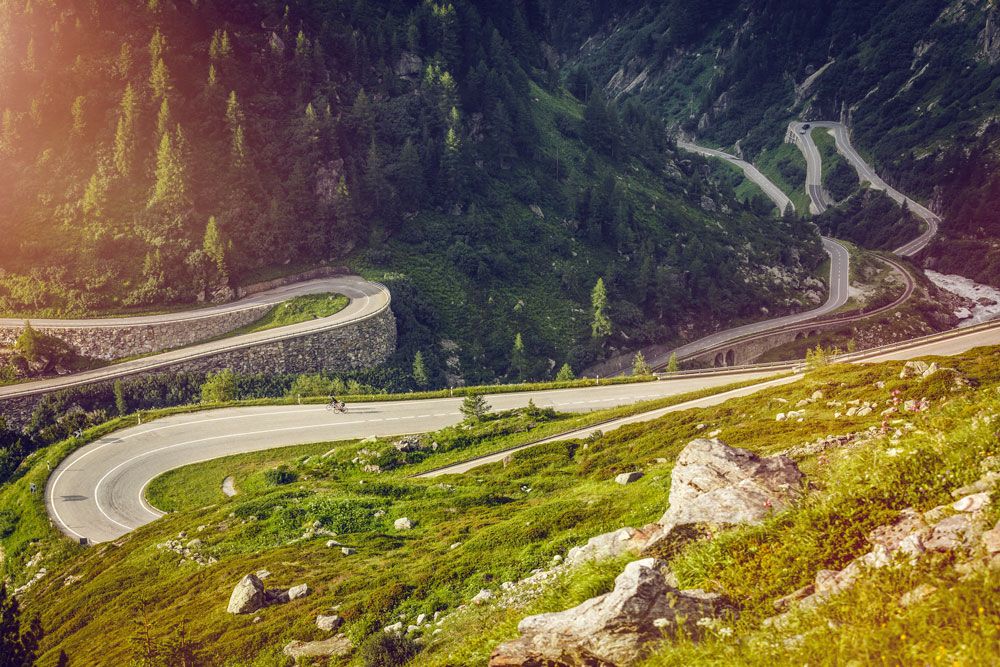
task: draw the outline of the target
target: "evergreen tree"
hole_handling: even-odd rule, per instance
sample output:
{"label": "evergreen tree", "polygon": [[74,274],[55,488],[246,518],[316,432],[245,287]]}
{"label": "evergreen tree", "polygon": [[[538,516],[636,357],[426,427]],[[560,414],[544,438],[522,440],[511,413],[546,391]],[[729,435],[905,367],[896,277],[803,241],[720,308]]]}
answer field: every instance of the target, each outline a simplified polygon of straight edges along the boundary
{"label": "evergreen tree", "polygon": [[569,363],[567,362],[560,368],[555,378],[556,381],[569,381],[575,379],[575,375]]}
{"label": "evergreen tree", "polygon": [[23,329],[16,340],[14,348],[17,353],[28,362],[35,362],[38,358],[41,352],[42,342],[42,335],[31,326],[30,322],[26,321]]}
{"label": "evergreen tree", "polygon": [[135,120],[137,105],[134,89],[131,84],[128,84],[123,94],[119,109],[119,115],[117,123],[114,144],[113,160],[118,173],[123,177],[128,177],[131,173],[134,161],[135,147]]}
{"label": "evergreen tree", "polygon": [[43,635],[41,624],[37,617],[33,619],[28,628],[22,628],[19,605],[17,599],[8,595],[6,583],[0,581],[0,664],[4,667],[30,667],[34,665],[39,642]]}
{"label": "evergreen tree", "polygon": [[159,25],[155,29],[148,46],[148,50],[151,66],[155,66],[157,62],[161,60],[164,54],[166,47],[166,41],[160,30]]}
{"label": "evergreen tree", "polygon": [[669,359],[666,367],[666,371],[671,373],[679,371],[679,364],[676,353],[672,353]]}
{"label": "evergreen tree", "polygon": [[416,385],[421,388],[427,387],[429,383],[429,379],[422,353],[421,351],[417,351],[414,356],[412,371],[412,376]]}
{"label": "evergreen tree", "polygon": [[113,390],[115,401],[116,410],[119,416],[124,416],[127,412],[127,403],[124,394],[123,386],[121,380],[115,380],[113,387]]}
{"label": "evergreen tree", "polygon": [[603,279],[599,277],[591,294],[591,301],[593,317],[592,324],[592,337],[598,341],[602,341],[612,334],[612,324],[605,312],[608,302],[606,290]]}
{"label": "evergreen tree", "polygon": [[155,63],[150,75],[149,84],[153,95],[153,99],[158,100],[164,98],[171,91],[170,74],[162,58]]}
{"label": "evergreen tree", "polygon": [[646,361],[643,352],[639,351],[634,355],[632,372],[633,376],[647,376],[652,374],[652,369]]}
{"label": "evergreen tree", "polygon": [[528,361],[521,333],[516,333],[510,357],[510,364],[511,374],[514,379],[518,381],[525,381],[528,371]]}
{"label": "evergreen tree", "polygon": [[476,423],[481,422],[483,418],[487,415],[491,408],[481,394],[470,394],[463,400],[460,410],[466,422]]}
{"label": "evergreen tree", "polygon": [[86,128],[86,119],[85,114],[86,100],[86,96],[77,96],[74,100],[71,109],[72,123],[71,127],[73,135],[78,136],[82,135]]}
{"label": "evergreen tree", "polygon": [[224,278],[228,275],[226,261],[226,245],[223,239],[215,217],[211,216],[207,224],[203,241],[203,250],[214,265],[220,276]]}
{"label": "evergreen tree", "polygon": [[154,188],[147,206],[160,205],[172,212],[179,212],[189,206],[189,202],[187,193],[186,172],[178,145],[178,136],[167,133],[162,136],[157,153]]}
{"label": "evergreen tree", "polygon": [[404,211],[408,212],[418,210],[425,196],[426,183],[424,177],[423,168],[418,151],[412,140],[407,139],[402,149],[394,169],[394,181],[398,195],[398,199]]}
{"label": "evergreen tree", "polygon": [[69,658],[65,651],[61,650],[57,659],[56,667],[69,667],[70,663]]}
{"label": "evergreen tree", "polygon": [[169,102],[167,97],[163,97],[157,116],[157,137],[161,137],[169,132],[171,124],[171,118]]}

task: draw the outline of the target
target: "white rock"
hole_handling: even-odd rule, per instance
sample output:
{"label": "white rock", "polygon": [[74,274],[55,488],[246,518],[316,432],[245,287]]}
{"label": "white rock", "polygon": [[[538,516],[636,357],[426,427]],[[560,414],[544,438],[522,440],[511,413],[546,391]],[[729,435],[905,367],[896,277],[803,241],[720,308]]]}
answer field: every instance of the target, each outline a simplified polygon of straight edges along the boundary
{"label": "white rock", "polygon": [[413,528],[413,523],[409,518],[403,517],[394,521],[394,529],[398,531],[409,530]]}

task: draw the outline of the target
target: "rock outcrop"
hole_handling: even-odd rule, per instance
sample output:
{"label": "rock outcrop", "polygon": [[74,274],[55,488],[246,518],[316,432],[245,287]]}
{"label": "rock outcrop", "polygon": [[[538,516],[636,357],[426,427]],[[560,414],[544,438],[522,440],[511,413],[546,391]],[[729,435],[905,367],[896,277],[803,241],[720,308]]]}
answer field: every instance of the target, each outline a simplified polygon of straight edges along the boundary
{"label": "rock outcrop", "polygon": [[618,577],[613,592],[588,600],[577,607],[563,611],[527,617],[518,626],[522,637],[500,645],[494,652],[489,663],[491,667],[526,667],[530,666],[567,667],[578,665],[627,665],[636,663],[648,654],[654,642],[672,636],[682,623],[686,631],[696,636],[701,628],[699,619],[717,617],[734,609],[722,596],[698,590],[681,591],[668,585],[661,571],[665,563],[656,559],[648,558],[630,563]]}
{"label": "rock outcrop", "polygon": [[691,442],[680,454],[672,473],[668,509],[659,522],[666,526],[680,526],[698,524],[716,524],[727,525],[759,523],[774,511],[781,510],[800,497],[804,477],[792,460],[784,456],[762,458],[749,451],[731,447],[718,440],[697,439]]}
{"label": "rock outcrop", "polygon": [[294,659],[318,657],[341,657],[349,655],[353,650],[353,643],[345,634],[339,634],[328,639],[308,642],[294,640],[284,647],[283,652],[286,656]]}
{"label": "rock outcrop", "polygon": [[247,614],[255,612],[265,606],[265,593],[264,584],[256,574],[248,574],[238,582],[231,595],[227,610],[230,614]]}

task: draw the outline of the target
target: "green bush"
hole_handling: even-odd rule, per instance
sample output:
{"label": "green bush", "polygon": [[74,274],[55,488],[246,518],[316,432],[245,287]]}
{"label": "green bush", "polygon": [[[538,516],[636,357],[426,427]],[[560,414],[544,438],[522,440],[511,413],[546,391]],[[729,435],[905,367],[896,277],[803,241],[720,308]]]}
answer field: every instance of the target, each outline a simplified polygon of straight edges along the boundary
{"label": "green bush", "polygon": [[395,667],[403,665],[415,656],[419,651],[419,645],[414,641],[401,635],[379,632],[372,635],[362,646],[360,651],[363,663],[367,667]]}
{"label": "green bush", "polygon": [[237,388],[236,377],[231,369],[225,369],[216,373],[210,373],[201,387],[201,401],[204,403],[222,403],[235,400],[237,396]]}
{"label": "green bush", "polygon": [[282,467],[270,469],[263,473],[264,481],[270,486],[277,486],[289,484],[297,481],[298,475],[294,472],[287,469],[286,467]]}

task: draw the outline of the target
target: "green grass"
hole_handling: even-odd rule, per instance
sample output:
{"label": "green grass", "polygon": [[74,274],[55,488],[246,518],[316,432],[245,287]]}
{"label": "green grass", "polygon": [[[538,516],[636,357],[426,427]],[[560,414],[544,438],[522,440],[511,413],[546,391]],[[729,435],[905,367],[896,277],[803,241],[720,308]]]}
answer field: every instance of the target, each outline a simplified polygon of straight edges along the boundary
{"label": "green grass", "polygon": [[347,307],[350,302],[349,298],[341,294],[325,293],[319,294],[299,296],[279,304],[254,323],[228,333],[225,337],[229,337],[268,330],[332,316]]}
{"label": "green grass", "polygon": [[[954,391],[943,374],[926,381],[899,380],[899,363],[817,369],[803,381],[703,410],[688,410],[581,441],[542,445],[465,475],[427,480],[410,479],[411,471],[457,452],[468,453],[506,428],[506,437],[524,437],[527,420],[546,426],[560,419],[509,414],[473,429],[450,428],[428,437],[441,445],[437,453],[394,455],[387,443],[336,443],[326,458],[314,447],[233,459],[227,468],[239,471],[241,494],[232,499],[198,498],[197,508],[173,513],[114,544],[85,550],[52,571],[24,600],[40,612],[47,629],[46,661],[62,648],[85,664],[121,664],[131,659],[127,638],[134,617],[142,611],[160,636],[183,627],[214,665],[280,665],[280,648],[291,639],[320,638],[312,619],[337,603],[349,636],[359,639],[404,616],[456,609],[479,590],[520,578],[597,533],[656,520],[665,509],[672,461],[689,440],[717,428],[728,443],[767,454],[829,434],[855,432],[880,423],[881,416],[835,419],[825,400],[884,400],[897,388],[903,399],[929,397],[930,412],[906,417],[918,428],[895,443],[877,438],[854,448],[831,451],[799,462],[816,490],[808,502],[757,527],[724,532],[711,542],[691,545],[671,563],[685,586],[700,586],[737,597],[745,608],[730,637],[664,647],[649,664],[762,664],[768,654],[774,664],[867,664],[880,648],[892,664],[919,661],[946,646],[948,658],[995,654],[998,609],[989,588],[996,579],[958,582],[946,564],[929,563],[926,576],[942,583],[940,596],[902,611],[893,600],[912,583],[904,569],[867,581],[852,594],[796,621],[796,629],[770,636],[759,627],[773,599],[798,587],[820,568],[840,566],[866,549],[859,537],[907,505],[925,509],[949,499],[950,490],[979,476],[979,461],[1000,449],[986,416],[999,412],[1000,349],[946,360],[982,383],[978,390]],[[529,613],[562,609],[609,588],[621,561],[572,572],[525,605],[509,608],[488,605],[453,614],[412,665],[482,665],[497,642],[516,635],[516,623]],[[272,587],[308,582],[314,592],[304,600],[264,610],[260,622],[224,614],[229,591],[241,575],[259,568],[270,569]],[[183,531],[204,541],[200,550],[220,561],[201,568],[155,546]],[[817,389],[827,394],[800,422],[776,422],[773,414]],[[326,535],[301,540],[304,528],[315,521],[338,534],[336,539],[359,550],[350,558],[325,547]],[[365,473],[354,460],[363,446],[398,466],[380,474]],[[211,463],[176,485],[206,479],[215,491],[223,470]],[[625,488],[613,483],[614,474],[638,467],[647,475]],[[278,464],[294,475],[289,484],[273,484],[264,472]],[[417,521],[412,531],[393,531],[392,521],[402,515]],[[805,630],[808,637],[795,647],[782,641]],[[894,458],[886,453],[890,446],[904,451]],[[934,617],[943,627],[930,633]],[[65,586],[67,575],[83,577]]]}
{"label": "green grass", "polygon": [[805,159],[795,145],[783,142],[780,146],[766,151],[760,154],[755,161],[755,166],[770,180],[789,196],[795,206],[796,212],[802,216],[808,216],[810,200],[805,188],[805,181],[791,183],[785,178],[778,166],[781,162],[787,162],[799,165],[804,174],[806,167]]}

